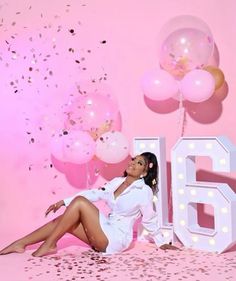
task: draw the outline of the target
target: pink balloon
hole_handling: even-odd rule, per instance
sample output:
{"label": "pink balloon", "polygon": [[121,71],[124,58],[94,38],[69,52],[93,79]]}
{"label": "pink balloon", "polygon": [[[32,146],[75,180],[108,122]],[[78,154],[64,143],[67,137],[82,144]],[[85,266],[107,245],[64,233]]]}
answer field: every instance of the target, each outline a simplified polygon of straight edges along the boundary
{"label": "pink balloon", "polygon": [[180,85],[180,90],[184,98],[192,102],[201,102],[206,100],[210,98],[213,94],[215,90],[215,81],[212,75],[208,72],[204,70],[193,70],[185,75],[185,77],[181,80]]}
{"label": "pink balloon", "polygon": [[129,154],[129,144],[127,139],[121,132],[113,131],[112,132],[108,132],[102,135],[96,142],[96,156],[101,160],[107,163],[116,163],[120,162],[126,158]]}
{"label": "pink balloon", "polygon": [[144,75],[142,79],[141,84],[144,94],[149,98],[153,100],[165,100],[170,98],[176,95],[178,91],[178,86],[177,82],[169,73],[164,70],[159,69],[155,69],[150,71],[145,74]]}
{"label": "pink balloon", "polygon": [[63,150],[64,156],[67,162],[69,162],[79,164],[83,164],[88,162],[92,159],[95,154],[96,144],[92,138],[89,134],[89,133],[81,131],[69,131],[65,138],[64,137]]}
{"label": "pink balloon", "polygon": [[200,30],[191,28],[182,28],[171,33],[164,41],[161,48],[160,55],[160,63],[161,67],[170,73],[175,76],[182,76],[191,70],[196,69],[200,69],[208,63],[208,61],[212,54],[214,47],[214,43],[212,39],[206,34]]}
{"label": "pink balloon", "polygon": [[102,126],[109,126],[115,124],[118,117],[118,107],[116,103],[113,99],[108,96],[92,93],[94,94],[88,93],[90,94],[81,95],[72,101],[66,110],[67,112],[67,118],[65,122],[65,126],[69,129],[89,131],[93,131],[100,128]]}

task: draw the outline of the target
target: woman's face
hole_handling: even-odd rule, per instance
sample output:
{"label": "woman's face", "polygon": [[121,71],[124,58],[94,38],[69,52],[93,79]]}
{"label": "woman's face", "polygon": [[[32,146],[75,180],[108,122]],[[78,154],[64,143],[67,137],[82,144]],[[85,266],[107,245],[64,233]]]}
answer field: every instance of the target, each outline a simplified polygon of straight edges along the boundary
{"label": "woman's face", "polygon": [[138,155],[138,156],[135,157],[130,161],[126,170],[127,175],[137,178],[140,178],[141,174],[144,177],[147,173],[147,164],[143,156]]}

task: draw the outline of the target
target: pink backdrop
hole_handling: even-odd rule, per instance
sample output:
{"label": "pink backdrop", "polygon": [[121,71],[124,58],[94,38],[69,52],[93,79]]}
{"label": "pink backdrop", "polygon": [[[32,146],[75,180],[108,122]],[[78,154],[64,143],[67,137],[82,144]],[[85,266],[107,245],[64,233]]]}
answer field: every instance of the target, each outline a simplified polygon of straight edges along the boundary
{"label": "pink backdrop", "polygon": [[[0,174],[0,245],[18,236],[45,222],[44,213],[49,204],[72,194],[87,184],[86,167],[70,164],[63,164],[51,158],[49,144],[51,132],[62,125],[61,106],[72,96],[76,96],[81,81],[95,80],[95,88],[105,87],[118,99],[122,121],[122,131],[132,144],[132,139],[137,136],[165,136],[167,145],[167,158],[170,162],[170,150],[180,136],[181,127],[178,123],[179,117],[178,105],[177,101],[151,102],[144,97],[140,85],[140,78],[145,71],[154,67],[158,64],[157,46],[159,29],[170,19],[178,15],[187,14],[199,17],[207,23],[211,29],[219,52],[220,62],[219,66],[224,72],[228,87],[227,95],[194,105],[186,104],[185,136],[196,136],[227,135],[236,145],[235,120],[235,105],[236,79],[234,74],[236,41],[235,36],[235,1],[195,0],[189,1],[155,0],[143,1],[129,0],[111,1],[107,0],[79,1],[19,1],[10,0],[0,4],[0,63],[1,83],[0,124],[1,138],[0,155],[2,163]],[[117,165],[103,165],[94,162],[90,168],[90,185],[98,184],[123,171],[124,163]],[[200,161],[199,179],[227,182],[234,188],[235,184],[234,174],[213,176],[210,170],[210,162]]]}

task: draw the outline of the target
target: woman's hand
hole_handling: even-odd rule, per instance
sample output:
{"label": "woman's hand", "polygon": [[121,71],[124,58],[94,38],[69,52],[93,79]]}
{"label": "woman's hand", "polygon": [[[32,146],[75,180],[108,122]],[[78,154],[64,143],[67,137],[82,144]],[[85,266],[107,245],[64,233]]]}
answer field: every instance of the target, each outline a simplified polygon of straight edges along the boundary
{"label": "woman's hand", "polygon": [[45,217],[46,216],[52,211],[55,213],[56,211],[64,205],[65,205],[63,200],[61,200],[56,203],[49,206],[45,213]]}

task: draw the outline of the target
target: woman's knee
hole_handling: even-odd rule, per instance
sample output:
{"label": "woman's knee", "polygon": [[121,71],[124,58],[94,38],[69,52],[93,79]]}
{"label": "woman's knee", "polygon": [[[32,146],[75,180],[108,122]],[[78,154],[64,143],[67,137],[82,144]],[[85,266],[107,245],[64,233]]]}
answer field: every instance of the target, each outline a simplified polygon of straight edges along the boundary
{"label": "woman's knee", "polygon": [[96,237],[96,238],[92,236],[90,236],[89,239],[90,244],[94,250],[101,252],[105,252],[108,245],[108,241],[107,237],[103,236],[104,237]]}
{"label": "woman's knee", "polygon": [[73,205],[80,208],[87,205],[88,204],[88,200],[84,197],[79,195],[80,196],[76,196],[73,200],[70,205]]}

